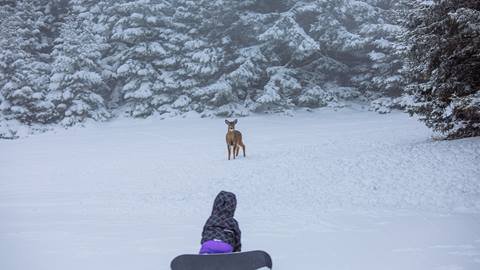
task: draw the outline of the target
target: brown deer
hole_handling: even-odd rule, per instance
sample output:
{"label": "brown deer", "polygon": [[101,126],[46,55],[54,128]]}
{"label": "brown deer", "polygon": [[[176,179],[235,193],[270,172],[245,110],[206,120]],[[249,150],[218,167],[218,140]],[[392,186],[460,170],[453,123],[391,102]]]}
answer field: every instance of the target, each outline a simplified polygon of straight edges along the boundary
{"label": "brown deer", "polygon": [[227,120],[225,120],[226,125],[227,124],[228,128],[226,136],[226,140],[228,152],[228,160],[230,160],[230,158],[232,147],[233,149],[233,160],[239,153],[239,149],[241,145],[242,148],[244,157],[246,156],[245,153],[245,145],[243,144],[241,131],[235,130],[235,126],[238,122],[236,118],[235,120],[231,122]]}

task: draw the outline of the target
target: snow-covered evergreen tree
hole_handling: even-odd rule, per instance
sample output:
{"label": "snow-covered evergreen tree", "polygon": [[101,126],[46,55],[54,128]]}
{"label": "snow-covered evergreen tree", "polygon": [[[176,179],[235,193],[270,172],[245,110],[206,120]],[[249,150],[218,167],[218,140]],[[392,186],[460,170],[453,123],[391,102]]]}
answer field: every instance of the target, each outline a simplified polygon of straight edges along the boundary
{"label": "snow-covered evergreen tree", "polygon": [[411,114],[415,114],[430,127],[437,131],[442,133],[448,138],[458,138],[480,135],[480,2],[476,0],[441,0],[433,3],[421,6],[412,18],[409,25],[412,44],[410,55],[411,62],[409,67],[412,83],[409,87],[408,95],[409,101],[407,109]]}
{"label": "snow-covered evergreen tree", "polygon": [[45,33],[48,26],[48,17],[44,12],[44,6],[37,1],[18,1],[2,6],[0,26],[0,69],[0,94],[2,101],[0,105],[0,110],[6,119],[15,119],[28,124],[39,122],[47,124],[53,114],[53,105],[45,100],[46,89],[50,67],[48,63],[50,57],[46,53],[49,46]]}
{"label": "snow-covered evergreen tree", "polygon": [[401,1],[384,0],[382,1],[376,1],[376,7],[379,19],[374,22],[362,26],[360,30],[360,34],[366,37],[368,42],[367,50],[370,50],[368,57],[372,63],[371,80],[367,81],[372,84],[365,86],[375,92],[391,97],[394,96],[399,97],[406,80],[401,72],[404,64],[403,60],[406,54],[406,47],[403,42],[403,36],[406,30],[402,24],[405,19],[406,11],[405,3]]}
{"label": "snow-covered evergreen tree", "polygon": [[341,76],[341,81],[349,81],[352,86],[356,86],[370,100],[385,96],[392,97],[398,97],[401,93],[406,80],[402,72],[406,48],[403,41],[404,28],[401,24],[405,17],[407,1],[377,0],[354,1],[350,0],[330,1],[320,2],[318,7],[314,9],[321,14],[322,19],[317,21],[313,24],[313,34],[319,41],[325,54],[348,67],[335,73]]}
{"label": "snow-covered evergreen tree", "polygon": [[245,54],[240,41],[236,40],[239,15],[244,7],[250,1],[217,0],[213,1],[178,1],[175,5],[180,5],[176,10],[173,17],[177,32],[181,34],[187,40],[178,46],[181,60],[180,67],[177,71],[180,81],[184,82],[181,90],[182,94],[181,99],[189,102],[180,102],[191,109],[207,114],[211,111],[216,114],[228,115],[245,111],[241,109],[246,97],[246,93],[241,81],[236,81],[232,78],[238,75],[239,67],[243,64]]}
{"label": "snow-covered evergreen tree", "polygon": [[[51,56],[55,59],[52,65],[52,73],[50,79],[49,92],[47,97],[49,101],[55,105],[58,117],[63,125],[71,125],[89,118],[96,120],[103,120],[109,117],[106,100],[110,99],[110,90],[104,78],[104,65],[102,65],[102,58],[104,53],[108,48],[108,44],[106,44],[106,39],[102,36],[103,30],[102,26],[94,23],[95,15],[88,9],[81,7],[77,1],[70,14],[67,18],[61,29],[59,36],[55,41],[55,46]],[[79,3],[85,4],[83,0]]]}
{"label": "snow-covered evergreen tree", "polygon": [[115,2],[108,11],[111,16],[110,20],[112,27],[109,42],[112,48],[109,52],[111,56],[108,60],[114,69],[116,74],[117,82],[114,86],[114,90],[121,98],[120,102],[125,103],[127,107],[126,110],[133,116],[149,116],[162,105],[173,102],[175,94],[173,90],[178,88],[178,81],[172,73],[179,61],[174,53],[178,48],[175,44],[181,36],[174,32],[170,25],[173,10],[168,1],[159,1],[139,0],[137,1],[125,1]]}

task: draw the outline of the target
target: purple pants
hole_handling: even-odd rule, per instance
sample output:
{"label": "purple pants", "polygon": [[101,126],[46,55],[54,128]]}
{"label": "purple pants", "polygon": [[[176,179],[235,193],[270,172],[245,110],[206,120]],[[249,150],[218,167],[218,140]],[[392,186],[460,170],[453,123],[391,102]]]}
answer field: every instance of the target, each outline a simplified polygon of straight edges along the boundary
{"label": "purple pants", "polygon": [[211,240],[204,242],[202,245],[199,253],[202,254],[211,254],[226,253],[230,253],[233,251],[233,247],[227,243],[226,243],[222,241]]}

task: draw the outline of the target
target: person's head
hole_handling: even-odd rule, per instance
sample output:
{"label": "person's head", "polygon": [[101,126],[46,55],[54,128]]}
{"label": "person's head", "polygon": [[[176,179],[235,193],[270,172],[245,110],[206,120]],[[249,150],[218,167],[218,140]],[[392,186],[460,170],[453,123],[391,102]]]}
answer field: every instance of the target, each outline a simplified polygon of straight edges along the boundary
{"label": "person's head", "polygon": [[212,215],[216,216],[233,217],[236,209],[236,197],[234,193],[229,192],[225,191],[221,191],[216,197],[214,203],[212,211]]}

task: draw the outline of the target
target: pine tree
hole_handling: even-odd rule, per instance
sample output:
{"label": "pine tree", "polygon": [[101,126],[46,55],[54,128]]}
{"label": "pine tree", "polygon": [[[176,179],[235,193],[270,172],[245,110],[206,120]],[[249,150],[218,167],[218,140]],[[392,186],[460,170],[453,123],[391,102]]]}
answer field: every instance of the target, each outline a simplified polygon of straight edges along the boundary
{"label": "pine tree", "polygon": [[52,66],[52,73],[50,79],[49,92],[47,97],[49,101],[55,104],[58,117],[62,124],[68,126],[83,121],[88,118],[96,120],[106,120],[109,116],[106,100],[110,99],[110,90],[104,77],[102,58],[104,53],[108,48],[105,38],[102,35],[102,26],[94,23],[95,14],[92,14],[89,9],[82,8],[79,4],[85,4],[84,1],[74,2],[73,11],[66,19],[61,29],[59,36],[55,41],[55,45],[52,55],[55,60]]}
{"label": "pine tree", "polygon": [[402,25],[406,7],[401,1],[384,0],[376,3],[376,8],[379,15],[380,19],[362,26],[359,33],[366,37],[368,44],[366,48],[369,50],[368,57],[372,64],[371,69],[372,78],[368,81],[372,85],[365,86],[382,95],[398,97],[401,93],[405,82],[404,76],[401,72],[404,63],[403,61],[406,51],[406,47],[403,43],[403,35],[406,29]]}
{"label": "pine tree", "polygon": [[[400,97],[406,81],[403,71],[406,48],[404,44],[403,37],[405,30],[402,26],[402,22],[407,10],[407,1],[379,0],[369,0],[359,1],[343,0],[321,2],[315,10],[320,11],[323,19],[315,22],[312,28],[313,36],[318,39],[325,55],[342,64],[344,68],[335,72],[341,82],[349,84],[362,92],[364,97],[370,100],[381,98],[387,101],[392,106],[396,105],[391,98],[382,97]],[[390,108],[383,106],[379,106],[380,112],[389,112]],[[373,103],[378,103],[379,99]]]}
{"label": "pine tree", "polygon": [[440,132],[450,139],[480,135],[480,2],[473,0],[444,0],[435,1],[433,5],[424,5],[413,15],[409,23],[411,46],[409,68],[411,83],[408,90],[408,97],[410,101],[407,107],[408,113],[417,115],[429,127],[436,131]]}
{"label": "pine tree", "polygon": [[[269,59],[276,59],[267,70],[268,81],[263,88],[263,93],[257,96],[256,102],[263,108],[269,109],[273,105],[289,108],[302,104],[297,98],[301,95],[302,90],[307,83],[302,84],[299,75],[298,65],[302,64],[310,57],[319,51],[320,47],[318,43],[309,35],[296,19],[299,14],[298,10],[292,7],[289,11],[283,13],[276,18],[275,23],[259,36],[259,40],[264,43],[262,47],[263,53],[269,55]],[[309,103],[314,101],[310,99]]]}
{"label": "pine tree", "polygon": [[48,25],[48,17],[44,12],[42,4],[36,1],[18,1],[2,6],[0,26],[0,51],[0,95],[2,99],[0,110],[6,119],[15,119],[27,124],[49,122],[53,114],[53,104],[45,100],[46,88],[48,81],[49,68],[47,51],[49,46],[47,38],[44,34]]}
{"label": "pine tree", "polygon": [[[233,81],[226,74],[233,70],[237,64],[233,63],[239,54],[238,47],[232,39],[233,30],[242,6],[246,3],[231,0],[227,1],[217,0],[213,1],[178,1],[179,8],[177,8],[173,17],[177,32],[182,33],[186,41],[179,46],[180,67],[177,71],[179,80],[185,82],[180,90],[182,97],[189,97],[189,103],[179,102],[198,112],[206,114],[211,110],[219,109],[219,114],[228,114],[228,107],[239,101],[238,92],[242,90],[233,86]],[[179,110],[179,106],[174,106]]]}
{"label": "pine tree", "polygon": [[139,0],[127,2],[115,2],[107,12],[111,17],[111,33],[108,40],[112,47],[108,54],[113,55],[107,60],[114,69],[117,82],[114,86],[114,90],[121,98],[120,102],[126,104],[128,113],[136,117],[141,117],[151,115],[162,105],[173,102],[175,93],[171,90],[177,88],[179,83],[172,72],[179,61],[172,52],[178,49],[175,44],[179,37],[170,27],[173,10],[167,1],[158,1]]}

